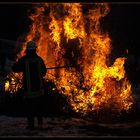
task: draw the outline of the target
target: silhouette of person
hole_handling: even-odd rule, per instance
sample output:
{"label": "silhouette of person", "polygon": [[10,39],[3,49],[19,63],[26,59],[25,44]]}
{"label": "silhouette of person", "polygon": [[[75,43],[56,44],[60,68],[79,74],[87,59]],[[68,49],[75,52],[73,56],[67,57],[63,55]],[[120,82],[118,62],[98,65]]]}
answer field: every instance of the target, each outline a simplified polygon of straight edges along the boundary
{"label": "silhouette of person", "polygon": [[41,128],[42,128],[43,124],[42,109],[43,108],[42,104],[44,92],[43,83],[43,78],[46,74],[46,67],[43,60],[40,56],[37,55],[36,50],[37,47],[35,42],[33,41],[28,41],[27,44],[25,52],[26,54],[19,59],[13,66],[12,68],[14,72],[23,72],[23,85],[24,91],[25,103],[27,111],[27,120],[28,124],[26,128],[29,129],[33,130],[35,128],[34,124],[35,118],[36,116],[38,120],[38,127]]}

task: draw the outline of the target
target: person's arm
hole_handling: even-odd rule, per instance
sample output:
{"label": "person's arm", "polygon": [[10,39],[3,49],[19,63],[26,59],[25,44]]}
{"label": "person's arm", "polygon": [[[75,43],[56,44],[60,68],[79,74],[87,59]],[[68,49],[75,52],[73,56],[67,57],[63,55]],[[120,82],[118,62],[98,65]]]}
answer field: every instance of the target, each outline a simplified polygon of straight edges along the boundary
{"label": "person's arm", "polygon": [[41,66],[42,76],[44,77],[46,74],[46,70],[47,72],[46,66],[43,60],[41,58]]}

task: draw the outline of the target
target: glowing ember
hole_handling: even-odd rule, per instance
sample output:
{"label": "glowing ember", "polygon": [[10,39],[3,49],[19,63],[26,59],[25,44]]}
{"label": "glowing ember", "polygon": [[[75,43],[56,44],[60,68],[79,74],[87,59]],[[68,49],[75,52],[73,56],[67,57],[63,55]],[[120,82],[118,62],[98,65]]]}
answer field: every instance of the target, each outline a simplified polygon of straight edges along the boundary
{"label": "glowing ember", "polygon": [[[39,55],[43,58],[45,62],[47,67],[54,67],[66,65],[79,65],[79,67],[72,68],[66,69],[48,70],[46,77],[48,80],[52,80],[55,84],[60,93],[65,95],[72,109],[84,115],[90,113],[97,111],[101,109],[109,109],[115,112],[128,111],[131,107],[133,101],[131,95],[131,86],[125,75],[124,65],[126,58],[117,58],[112,66],[108,66],[109,64],[109,56],[111,52],[111,40],[108,34],[101,31],[100,21],[103,17],[107,15],[109,11],[109,7],[106,3],[94,4],[92,8],[88,9],[88,12],[83,12],[82,4],[76,3],[62,3],[52,4],[46,3],[48,4],[36,4],[34,8],[35,8],[35,12],[30,16],[32,23],[30,30],[27,36],[26,41],[35,40],[38,46],[37,51]],[[22,50],[18,58],[23,56],[25,48],[25,44]],[[6,84],[7,89],[7,83]]]}
{"label": "glowing ember", "polygon": [[7,78],[5,84],[5,91],[8,92],[12,93],[13,94],[17,93],[19,89],[20,90],[22,87],[22,74],[21,73],[19,74],[15,73],[17,74],[11,73],[7,76]]}

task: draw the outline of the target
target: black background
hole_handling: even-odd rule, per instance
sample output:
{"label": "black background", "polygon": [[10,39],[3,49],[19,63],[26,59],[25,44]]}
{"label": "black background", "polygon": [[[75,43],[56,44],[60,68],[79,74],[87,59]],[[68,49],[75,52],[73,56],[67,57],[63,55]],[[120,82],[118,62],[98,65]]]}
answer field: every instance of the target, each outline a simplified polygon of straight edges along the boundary
{"label": "black background", "polygon": [[16,40],[18,37],[19,36],[24,33],[28,30],[28,23],[29,25],[28,17],[28,13],[29,15],[28,10],[30,6],[31,8],[31,4],[0,4],[0,38],[4,38],[14,40]]}

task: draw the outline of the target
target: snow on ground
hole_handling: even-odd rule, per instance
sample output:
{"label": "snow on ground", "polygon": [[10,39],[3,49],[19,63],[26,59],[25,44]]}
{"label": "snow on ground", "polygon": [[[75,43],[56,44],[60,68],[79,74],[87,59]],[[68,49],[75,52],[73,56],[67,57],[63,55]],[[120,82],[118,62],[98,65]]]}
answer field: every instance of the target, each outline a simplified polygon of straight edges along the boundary
{"label": "snow on ground", "polygon": [[[83,125],[87,122],[82,120],[81,119],[73,118],[69,119],[57,118],[44,118],[44,122],[43,129],[41,130],[37,129],[30,131],[32,130],[29,130],[25,129],[26,125],[26,118],[20,117],[16,117],[0,116],[0,136],[37,136],[54,137],[63,137],[67,136],[71,137],[76,136],[85,136],[85,134],[80,132],[80,131],[78,128],[78,126]],[[37,122],[37,121],[35,118],[35,126]]]}
{"label": "snow on ground", "polygon": [[[104,137],[115,136],[140,136],[140,121],[138,122],[121,123],[113,124],[106,124],[100,123],[100,124],[95,122],[89,121],[84,120],[79,118],[71,118],[53,117],[55,118],[48,117],[44,118],[44,123],[42,131],[36,128],[37,129],[30,131],[32,130],[29,130],[25,129],[26,125],[26,118],[24,117],[14,117],[4,116],[0,116],[0,137],[47,137],[94,137],[94,136],[99,137],[106,136]],[[37,123],[37,120],[34,121]]]}

